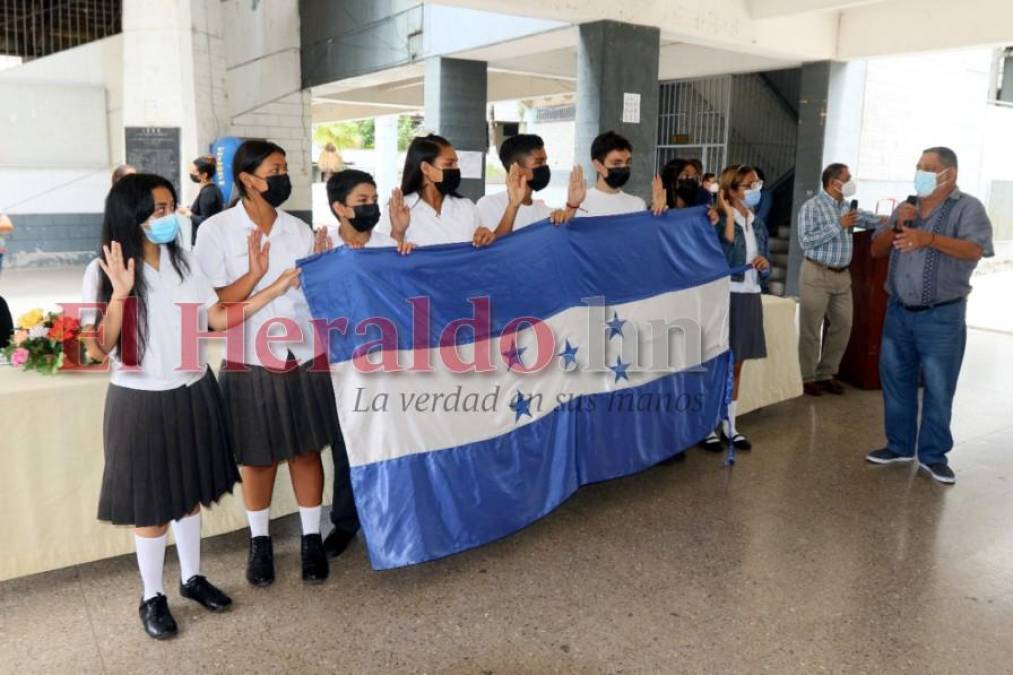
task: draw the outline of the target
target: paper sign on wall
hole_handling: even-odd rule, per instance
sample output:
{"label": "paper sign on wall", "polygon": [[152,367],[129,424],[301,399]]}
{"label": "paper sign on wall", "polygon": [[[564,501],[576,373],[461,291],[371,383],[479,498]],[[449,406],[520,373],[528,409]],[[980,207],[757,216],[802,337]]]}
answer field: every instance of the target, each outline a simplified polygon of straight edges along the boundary
{"label": "paper sign on wall", "polygon": [[641,95],[638,93],[624,93],[623,104],[622,122],[630,124],[640,124],[640,117]]}
{"label": "paper sign on wall", "polygon": [[479,179],[483,178],[483,167],[485,155],[482,151],[460,151],[459,149],[458,154],[459,165],[462,179]]}

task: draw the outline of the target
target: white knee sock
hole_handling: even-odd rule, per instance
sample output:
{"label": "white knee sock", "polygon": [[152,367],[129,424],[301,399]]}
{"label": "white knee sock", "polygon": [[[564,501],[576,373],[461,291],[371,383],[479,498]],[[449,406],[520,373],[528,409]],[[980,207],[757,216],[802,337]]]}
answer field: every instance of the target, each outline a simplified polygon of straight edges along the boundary
{"label": "white knee sock", "polygon": [[303,535],[320,534],[320,527],[322,507],[320,505],[313,507],[299,507],[300,518],[301,522]]}
{"label": "white knee sock", "polygon": [[147,601],[159,594],[164,594],[163,579],[164,560],[167,537],[164,533],[161,537],[142,537],[135,534],[135,547],[138,566],[143,586],[143,600]]}
{"label": "white knee sock", "polygon": [[201,516],[199,512],[193,515],[182,518],[171,523],[176,543],[177,555],[179,560],[181,581],[185,583],[192,577],[200,573]]}
{"label": "white knee sock", "polygon": [[736,401],[732,400],[728,406],[728,421],[722,421],[722,427],[725,434],[728,438],[734,438],[737,432],[735,423],[736,409]]}
{"label": "white knee sock", "polygon": [[251,538],[261,536],[269,536],[270,507],[259,511],[246,511],[250,529],[250,534]]}

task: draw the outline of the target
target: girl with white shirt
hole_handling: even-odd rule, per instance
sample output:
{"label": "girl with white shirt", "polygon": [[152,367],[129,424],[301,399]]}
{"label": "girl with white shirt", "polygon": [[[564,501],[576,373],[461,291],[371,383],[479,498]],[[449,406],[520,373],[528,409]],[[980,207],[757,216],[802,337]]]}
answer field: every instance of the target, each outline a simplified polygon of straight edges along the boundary
{"label": "girl with white shirt", "polygon": [[[732,275],[730,286],[731,292],[729,314],[729,345],[735,358],[733,397],[728,413],[728,420],[723,423],[723,432],[739,450],[750,450],[752,446],[746,437],[738,432],[735,425],[735,411],[741,377],[742,366],[745,360],[765,358],[766,354],[760,279],[769,274],[766,225],[752,211],[758,202],[762,185],[754,169],[748,166],[732,166],[723,170],[719,183],[718,203],[723,216],[715,226],[730,268],[750,265],[748,270]],[[713,434],[704,441],[705,447],[712,448],[717,444],[717,436]]]}
{"label": "girl with white shirt", "polygon": [[[423,137],[416,137],[408,147],[400,191],[395,191],[389,211],[389,225],[385,230],[396,238],[404,231],[404,240],[419,246],[450,243],[471,242],[477,247],[489,245],[496,239],[490,228],[482,226],[479,210],[473,202],[457,193],[461,178],[457,153],[448,140],[434,134]],[[400,208],[402,201],[408,210]]]}
{"label": "girl with white shirt", "polygon": [[[301,290],[295,288],[275,299],[245,326],[242,354],[227,354],[220,377],[243,484],[243,494],[251,535],[246,575],[249,584],[265,587],[274,581],[273,547],[269,532],[270,508],[278,463],[287,462],[302,524],[302,577],[305,582],[323,582],[330,572],[319,532],[324,475],[319,453],[327,446],[336,444],[339,428],[329,370],[322,344],[318,352],[308,304]],[[198,231],[195,257],[224,302],[243,302],[269,286],[299,259],[323,249],[327,230],[316,236],[306,223],[278,208],[292,193],[284,149],[264,140],[248,140],[238,148],[233,161],[234,182],[241,198],[236,205],[206,220]],[[254,233],[266,242],[261,252],[249,252],[244,243]]]}
{"label": "girl with white shirt", "polygon": [[225,492],[231,492],[239,476],[230,447],[224,409],[217,383],[199,350],[194,369],[186,369],[185,353],[194,345],[183,345],[182,317],[185,305],[197,306],[199,329],[222,330],[257,311],[297,282],[298,270],[287,270],[252,300],[238,317],[220,304],[211,284],[178,243],[181,220],[177,217],[175,188],[164,178],[148,174],[131,174],[118,181],[107,196],[102,235],[102,255],[86,268],[82,290],[83,300],[99,308],[82,312],[88,354],[97,360],[110,356],[112,373],[104,413],[104,468],[97,518],[117,524],[132,524],[143,591],[139,613],[144,630],[155,639],[169,638],[178,631],[163,591],[163,570],[168,524],[173,527],[181,573],[180,594],[212,611],[224,611],[232,600],[200,575],[200,508],[216,502]]}

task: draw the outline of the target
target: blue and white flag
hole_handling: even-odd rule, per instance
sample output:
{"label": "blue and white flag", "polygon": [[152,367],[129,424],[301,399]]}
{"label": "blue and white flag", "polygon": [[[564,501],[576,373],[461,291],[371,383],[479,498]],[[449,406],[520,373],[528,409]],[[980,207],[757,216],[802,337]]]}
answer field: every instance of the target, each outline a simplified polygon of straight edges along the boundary
{"label": "blue and white flag", "polygon": [[501,538],[548,514],[584,484],[636,473],[679,453],[705,437],[724,414],[729,367],[728,341],[729,269],[703,209],[685,209],[657,217],[648,213],[575,220],[559,228],[546,223],[530,226],[479,250],[468,244],[431,246],[401,257],[389,249],[339,249],[301,261],[303,287],[322,339],[326,340],[338,414],[350,462],[355,500],[373,568],[385,569],[432,560]]}

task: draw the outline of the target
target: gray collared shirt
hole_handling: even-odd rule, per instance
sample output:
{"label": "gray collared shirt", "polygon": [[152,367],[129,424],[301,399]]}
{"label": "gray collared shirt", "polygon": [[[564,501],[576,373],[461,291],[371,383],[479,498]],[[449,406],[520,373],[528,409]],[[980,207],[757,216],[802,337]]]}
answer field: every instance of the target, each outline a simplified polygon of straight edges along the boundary
{"label": "gray collared shirt", "polygon": [[[905,305],[915,306],[936,304],[965,297],[971,292],[970,277],[978,262],[960,260],[942,253],[930,247],[917,250],[901,252],[891,248],[886,292]],[[954,188],[950,195],[925,218],[919,217],[911,226],[944,236],[971,241],[981,246],[984,258],[993,256],[992,227],[984,206],[979,200]],[[888,223],[877,228],[877,234],[887,228],[893,228],[897,215],[896,210]]]}

